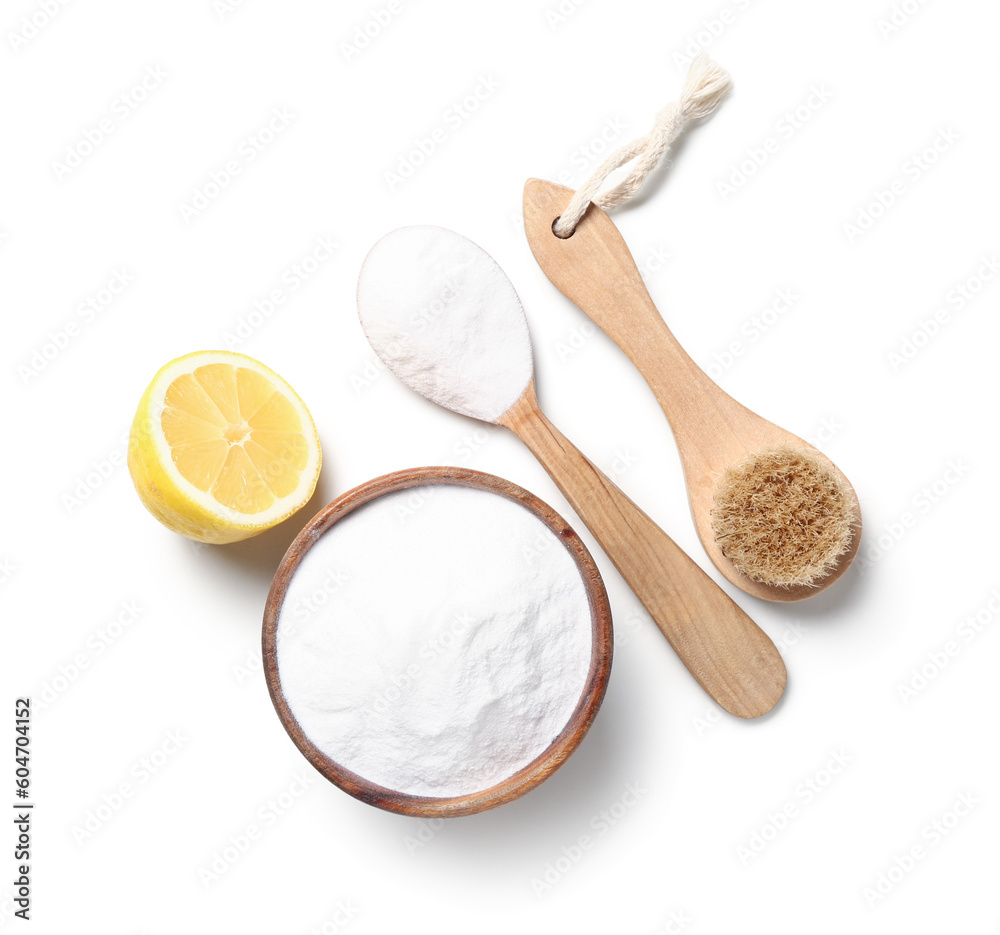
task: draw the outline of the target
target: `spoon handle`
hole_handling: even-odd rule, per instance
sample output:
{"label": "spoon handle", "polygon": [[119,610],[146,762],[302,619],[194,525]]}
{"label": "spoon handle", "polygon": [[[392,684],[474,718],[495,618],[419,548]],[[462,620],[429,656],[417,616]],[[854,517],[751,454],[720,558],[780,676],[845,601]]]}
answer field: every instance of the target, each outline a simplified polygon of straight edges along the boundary
{"label": "spoon handle", "polygon": [[532,382],[518,401],[498,421],[525,442],[603,548],[699,684],[727,711],[742,718],[756,717],[770,710],[783,694],[787,673],[778,651],[766,634],[644,513],[551,424],[538,407]]}

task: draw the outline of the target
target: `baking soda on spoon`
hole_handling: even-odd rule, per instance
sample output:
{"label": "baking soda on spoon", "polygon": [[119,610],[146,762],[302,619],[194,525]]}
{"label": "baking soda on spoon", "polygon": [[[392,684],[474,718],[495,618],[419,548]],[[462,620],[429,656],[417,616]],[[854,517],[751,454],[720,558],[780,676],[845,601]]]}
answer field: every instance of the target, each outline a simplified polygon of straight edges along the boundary
{"label": "baking soda on spoon", "polygon": [[427,225],[398,229],[380,243],[386,247],[368,253],[358,293],[359,304],[369,312],[362,316],[362,325],[371,344],[394,373],[411,388],[447,409],[488,422],[494,422],[519,399],[531,378],[533,366],[530,340],[524,315],[511,315],[511,309],[521,307],[519,298],[505,273],[471,241],[460,242],[454,231]]}

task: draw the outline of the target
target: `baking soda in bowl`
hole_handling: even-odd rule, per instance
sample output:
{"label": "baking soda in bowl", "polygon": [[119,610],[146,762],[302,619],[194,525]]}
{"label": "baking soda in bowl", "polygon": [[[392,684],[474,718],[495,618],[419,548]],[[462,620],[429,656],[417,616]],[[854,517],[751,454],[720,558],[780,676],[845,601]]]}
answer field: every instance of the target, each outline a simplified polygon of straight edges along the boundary
{"label": "baking soda in bowl", "polygon": [[323,755],[367,782],[405,796],[448,798],[480,793],[512,776],[544,753],[569,723],[588,687],[595,644],[593,612],[580,565],[557,533],[521,504],[489,490],[448,483],[437,483],[383,492],[337,519],[307,548],[288,582],[273,631],[280,693],[303,736]]}

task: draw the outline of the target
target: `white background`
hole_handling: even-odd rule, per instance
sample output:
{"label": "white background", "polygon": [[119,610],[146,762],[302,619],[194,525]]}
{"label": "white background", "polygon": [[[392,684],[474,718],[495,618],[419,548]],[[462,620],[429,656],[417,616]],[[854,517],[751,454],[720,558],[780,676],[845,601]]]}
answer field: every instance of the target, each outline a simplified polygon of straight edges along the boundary
{"label": "white background", "polygon": [[[8,640],[1,660],[10,739],[15,696],[33,696],[34,923],[38,932],[653,933],[657,932],[998,932],[997,622],[995,382],[998,286],[974,275],[998,251],[997,6],[984,0],[909,0],[894,16],[892,3],[569,1],[485,3],[399,0],[381,31],[362,50],[344,51],[386,2],[68,2],[47,20],[40,1],[11,0],[2,11],[0,204],[5,448],[0,597]],[[641,197],[614,216],[676,336],[736,399],[823,447],[856,484],[867,524],[862,559],[833,589],[803,605],[765,605],[725,586],[782,648],[791,677],[785,699],[769,717],[745,723],[720,713],[693,681],[541,469],[513,437],[434,407],[377,369],[355,317],[354,288],[361,259],[378,236],[405,223],[441,223],[477,240],[507,271],[524,301],[535,347],[540,399],[549,416],[702,564],[672,437],[651,393],[621,353],[551,286],[534,263],[518,225],[522,182],[532,174],[579,185],[596,163],[602,132],[617,145],[645,132],[657,110],[678,95],[686,50],[702,44],[733,75],[737,89],[713,117],[691,132]],[[595,726],[569,764],[527,797],[495,811],[434,826],[366,807],[313,774],[278,724],[259,669],[259,623],[271,576],[288,542],[321,504],[368,478],[421,464],[461,464],[509,477],[547,500],[580,530],[605,574],[619,636],[610,689]],[[163,362],[191,350],[218,347],[274,288],[285,300],[237,348],[276,368],[304,397],[318,423],[326,458],[318,492],[306,511],[259,539],[228,547],[199,547],[164,530],[141,508],[123,464],[126,432],[141,391]],[[399,185],[386,178],[437,127],[446,139]],[[182,210],[231,159],[240,172],[193,218]],[[325,235],[339,246],[294,292],[288,282]],[[122,269],[129,285],[96,313],[78,311]],[[287,124],[263,150],[251,143],[283,107]],[[793,307],[754,326],[783,290],[794,293]],[[454,107],[479,88],[482,99],[465,120]],[[2,881],[9,892],[15,865],[6,842]],[[13,743],[2,780],[13,802]],[[899,860],[916,844],[923,852],[903,873]],[[259,832],[243,853],[233,849],[252,825]],[[962,795],[977,804],[961,818],[952,810]],[[26,15],[43,24],[22,43]],[[933,338],[920,328],[944,308]],[[103,119],[110,130],[86,152]]]}

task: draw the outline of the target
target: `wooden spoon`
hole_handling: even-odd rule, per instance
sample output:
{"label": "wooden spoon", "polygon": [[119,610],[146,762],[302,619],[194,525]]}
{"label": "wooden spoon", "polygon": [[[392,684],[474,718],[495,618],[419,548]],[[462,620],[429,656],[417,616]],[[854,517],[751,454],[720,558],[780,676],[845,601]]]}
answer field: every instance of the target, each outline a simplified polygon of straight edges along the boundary
{"label": "wooden spoon", "polygon": [[788,445],[819,454],[845,485],[855,502],[855,515],[860,517],[856,495],[843,473],[804,440],[762,418],[730,397],[700,369],[675,339],[651,299],[626,244],[609,216],[591,203],[572,235],[564,240],[553,233],[552,226],[575,192],[553,182],[531,179],[525,184],[523,206],[526,237],[537,262],[555,286],[582,310],[628,355],[652,389],[673,429],[685,472],[691,509],[698,534],[712,562],[728,580],[751,595],[773,601],[793,601],[813,596],[831,585],[843,574],[857,553],[861,531],[860,518],[854,526],[851,545],[831,572],[811,586],[779,587],[761,583],[742,574],[722,552],[710,522],[715,485],[726,468],[763,449]]}
{"label": "wooden spoon", "polygon": [[[391,232],[369,252],[358,281],[358,306],[362,325],[374,350],[392,371],[418,393],[461,414],[508,427],[528,446],[603,548],[699,684],[728,712],[747,719],[769,711],[783,694],[787,673],[776,647],[757,625],[646,515],[548,421],[537,404],[524,312],[514,289],[498,265],[475,244],[454,232],[416,227]],[[483,380],[499,380],[511,402],[498,412],[473,399]],[[505,340],[512,349],[507,370],[499,370],[491,348]],[[490,309],[489,319],[462,317],[485,307]],[[433,331],[428,321],[448,324]],[[422,361],[420,369],[411,367],[415,357]]]}

